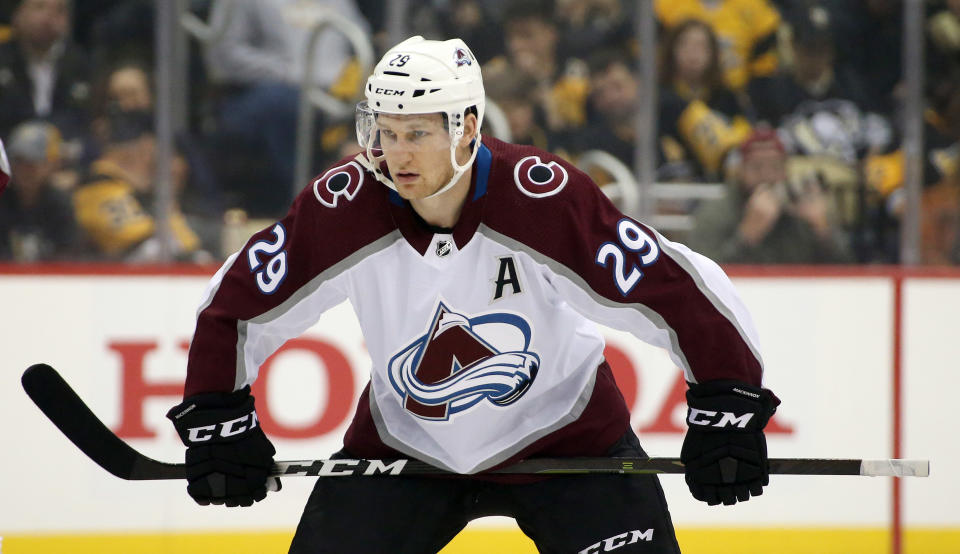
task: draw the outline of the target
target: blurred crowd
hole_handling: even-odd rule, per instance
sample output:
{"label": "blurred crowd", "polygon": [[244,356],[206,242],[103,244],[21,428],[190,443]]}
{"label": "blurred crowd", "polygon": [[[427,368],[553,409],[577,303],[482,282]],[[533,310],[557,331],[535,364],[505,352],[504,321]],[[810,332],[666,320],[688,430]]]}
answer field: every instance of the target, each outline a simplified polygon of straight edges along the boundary
{"label": "blurred crowd", "polygon": [[[304,79],[334,103],[355,103],[366,76],[347,38],[332,25],[319,33],[314,57],[304,55],[314,23],[332,11],[368,35],[376,58],[389,47],[393,13],[387,0],[189,0],[190,11],[220,31],[210,41],[189,40],[186,126],[177,129],[171,173],[173,200],[168,214],[156,214],[154,114],[154,4],[153,0],[0,0],[0,136],[6,145],[14,179],[0,200],[0,261],[157,261],[161,255],[156,216],[163,215],[171,232],[175,260],[203,263],[219,261],[238,247],[247,225],[284,215],[294,190],[299,102]],[[661,230],[724,263],[898,263],[900,226],[905,211],[904,172],[903,4],[901,0],[652,0],[658,27],[656,102],[656,181],[693,191],[699,183],[713,183],[709,194],[675,195],[655,203],[655,215],[681,216],[688,224]],[[636,154],[640,90],[644,91],[635,21],[638,2],[623,0],[433,0],[408,3],[405,30],[431,38],[463,37],[482,64],[486,91],[513,142],[532,144],[577,162],[590,152],[603,151],[632,172]],[[925,83],[921,258],[924,264],[960,264],[960,0],[928,0],[925,4]],[[313,113],[312,173],[356,150],[351,111],[328,109]],[[589,170],[601,186],[617,178],[616,171],[602,167]]]}

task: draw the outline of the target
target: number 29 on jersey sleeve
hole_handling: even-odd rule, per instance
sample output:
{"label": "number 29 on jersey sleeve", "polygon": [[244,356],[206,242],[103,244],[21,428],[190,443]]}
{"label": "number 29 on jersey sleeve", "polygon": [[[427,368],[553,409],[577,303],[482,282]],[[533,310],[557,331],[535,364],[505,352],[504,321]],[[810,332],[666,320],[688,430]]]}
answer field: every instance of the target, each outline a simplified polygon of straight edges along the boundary
{"label": "number 29 on jersey sleeve", "polygon": [[271,294],[275,292],[286,276],[287,270],[287,257],[284,248],[287,239],[285,227],[278,222],[272,229],[274,237],[273,241],[264,240],[258,241],[251,245],[247,253],[250,271],[254,273],[258,288],[265,294]]}
{"label": "number 29 on jersey sleeve", "polygon": [[608,268],[612,257],[612,265],[611,269],[616,286],[623,296],[627,296],[643,277],[642,267],[650,266],[659,258],[660,250],[658,245],[654,239],[636,223],[629,219],[625,218],[619,221],[617,225],[618,243],[610,242],[603,243],[598,249],[595,260],[598,265]]}

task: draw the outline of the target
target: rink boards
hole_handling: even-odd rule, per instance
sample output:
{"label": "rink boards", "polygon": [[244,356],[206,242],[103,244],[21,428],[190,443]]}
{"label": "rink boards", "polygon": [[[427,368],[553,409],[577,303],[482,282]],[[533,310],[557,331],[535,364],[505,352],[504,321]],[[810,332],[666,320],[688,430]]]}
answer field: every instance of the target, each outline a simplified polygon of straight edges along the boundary
{"label": "rink boards", "polygon": [[[784,401],[768,432],[770,455],[786,457],[930,458],[931,478],[902,480],[898,489],[889,478],[777,476],[761,498],[732,508],[710,508],[691,499],[680,476],[661,478],[685,552],[720,552],[724,534],[735,533],[738,552],[769,552],[769,545],[797,545],[798,551],[837,552],[888,552],[894,536],[901,535],[907,552],[960,552],[960,478],[951,469],[960,453],[950,396],[960,387],[957,315],[960,311],[960,272],[921,273],[892,270],[733,270],[735,282],[756,321],[766,365],[766,383]],[[6,383],[0,390],[0,405],[7,422],[0,465],[0,552],[64,552],[129,552],[210,552],[203,541],[214,541],[229,552],[284,552],[311,485],[311,479],[286,478],[283,491],[246,510],[195,507],[178,482],[121,482],[89,462],[31,405],[19,386],[19,374],[31,363],[44,361],[56,366],[106,424],[140,450],[161,460],[180,461],[183,449],[163,413],[177,401],[196,308],[211,270],[46,269],[42,272],[0,267],[1,342]],[[258,385],[258,411],[282,458],[321,458],[336,450],[369,370],[369,360],[349,304],[328,311],[303,337],[291,342],[265,364]],[[663,352],[638,342],[625,332],[607,330],[608,358],[634,414],[634,424],[648,453],[669,456],[679,454],[683,427],[682,375]],[[444,552],[534,552],[509,519],[479,521],[454,541]]]}

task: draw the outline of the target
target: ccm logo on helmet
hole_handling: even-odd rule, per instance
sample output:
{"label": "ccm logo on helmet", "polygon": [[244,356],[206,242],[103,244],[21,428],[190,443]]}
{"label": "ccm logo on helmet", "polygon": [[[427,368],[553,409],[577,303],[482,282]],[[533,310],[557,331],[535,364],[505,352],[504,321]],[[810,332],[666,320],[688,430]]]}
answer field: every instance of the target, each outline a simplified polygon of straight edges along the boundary
{"label": "ccm logo on helmet", "polygon": [[515,182],[521,192],[530,197],[539,198],[551,196],[560,192],[568,182],[568,174],[564,167],[553,161],[544,163],[539,156],[534,155],[523,158],[516,165],[514,171]]}
{"label": "ccm logo on helmet", "polygon": [[209,441],[215,437],[224,438],[228,438],[241,434],[258,426],[258,419],[255,411],[251,411],[249,414],[235,419],[212,425],[208,425],[189,428],[188,439],[189,443],[196,443]]}
{"label": "ccm logo on helmet", "polygon": [[388,96],[402,96],[406,93],[402,90],[379,88],[379,87],[374,90],[375,94],[380,94]]}
{"label": "ccm logo on helmet", "polygon": [[718,427],[733,426],[741,428],[745,428],[754,414],[749,412],[739,416],[731,412],[720,412],[712,411],[689,408],[688,422],[693,425]]}
{"label": "ccm logo on helmet", "polygon": [[357,162],[353,161],[330,169],[313,182],[313,187],[316,198],[325,206],[333,208],[337,207],[339,197],[344,196],[348,202],[353,199],[363,184],[364,176],[364,171]]}

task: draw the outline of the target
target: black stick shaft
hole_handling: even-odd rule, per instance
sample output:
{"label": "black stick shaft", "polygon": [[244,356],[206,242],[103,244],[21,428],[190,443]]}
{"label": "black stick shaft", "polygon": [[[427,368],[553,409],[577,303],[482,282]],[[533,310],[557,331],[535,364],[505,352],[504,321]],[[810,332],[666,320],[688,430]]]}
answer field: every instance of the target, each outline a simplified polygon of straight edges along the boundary
{"label": "black stick shaft", "polygon": [[[26,370],[21,379],[25,391],[46,416],[84,453],[109,473],[126,480],[185,479],[185,464],[164,463],[148,457],[134,449],[106,427],[58,373],[47,364],[36,364]],[[613,473],[617,474],[684,473],[684,467],[678,458],[531,458],[487,472],[497,474],[539,474],[544,475]],[[323,459],[313,460],[276,462],[271,474],[277,476],[316,476],[451,475],[446,471],[418,460],[375,460]],[[769,460],[770,474],[821,475],[927,475],[929,468],[925,461],[879,460],[870,465],[859,459],[774,459]],[[877,466],[881,466],[880,472],[864,468]]]}
{"label": "black stick shaft", "polygon": [[[506,467],[485,472],[493,474],[537,474],[541,475],[582,474],[649,474],[653,473],[682,474],[685,468],[678,458],[529,458]],[[272,474],[278,476],[315,476],[332,477],[339,476],[416,475],[437,475],[450,473],[424,462],[412,460],[329,459],[325,460],[284,461],[276,462]],[[770,459],[770,473],[806,475],[861,475],[861,459]]]}

